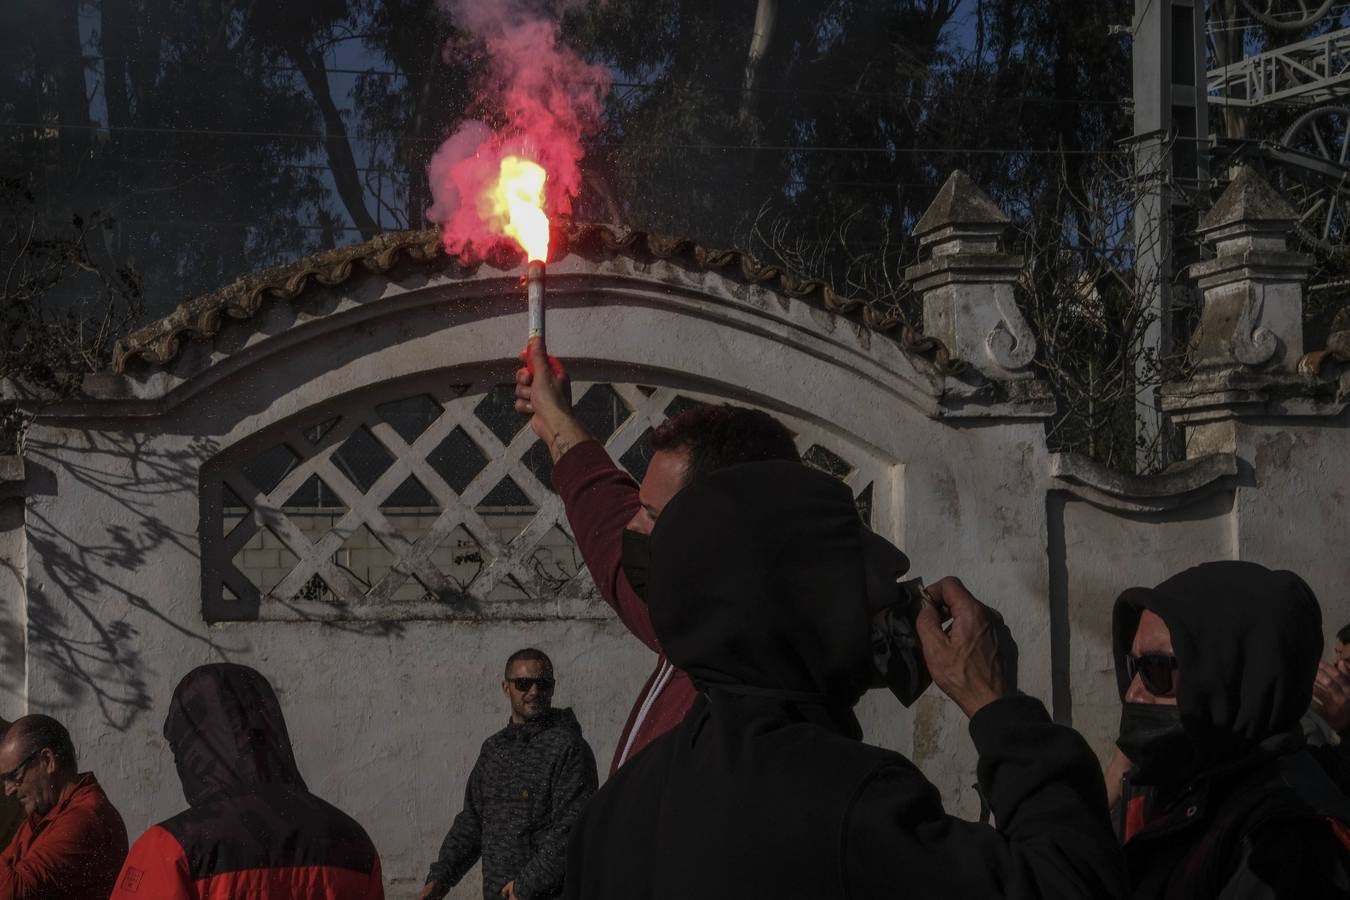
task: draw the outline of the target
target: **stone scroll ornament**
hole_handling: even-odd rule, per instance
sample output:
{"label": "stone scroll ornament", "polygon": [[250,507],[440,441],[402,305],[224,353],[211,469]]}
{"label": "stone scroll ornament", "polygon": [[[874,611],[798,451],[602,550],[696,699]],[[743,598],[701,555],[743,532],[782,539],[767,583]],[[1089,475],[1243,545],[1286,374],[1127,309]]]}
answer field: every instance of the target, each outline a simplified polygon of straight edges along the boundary
{"label": "stone scroll ornament", "polygon": [[1015,371],[1026,367],[1032,362],[1036,348],[1035,337],[1010,298],[999,297],[996,292],[994,303],[1001,318],[986,337],[985,343],[990,359],[1004,369]]}
{"label": "stone scroll ornament", "polygon": [[1233,357],[1244,366],[1257,367],[1266,363],[1274,357],[1279,348],[1279,340],[1276,334],[1266,327],[1256,324],[1261,320],[1264,304],[1264,289],[1261,285],[1249,283],[1247,287],[1247,298],[1236,321],[1232,341]]}

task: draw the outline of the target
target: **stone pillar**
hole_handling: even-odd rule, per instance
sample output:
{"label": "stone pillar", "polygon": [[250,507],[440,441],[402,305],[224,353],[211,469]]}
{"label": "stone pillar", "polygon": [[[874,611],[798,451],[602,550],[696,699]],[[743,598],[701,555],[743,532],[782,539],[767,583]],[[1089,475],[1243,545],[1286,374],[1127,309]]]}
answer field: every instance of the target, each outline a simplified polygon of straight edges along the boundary
{"label": "stone pillar", "polygon": [[906,277],[922,298],[925,334],[942,340],[955,358],[990,378],[1001,381],[1034,377],[1030,367],[1035,351],[1035,339],[1015,304],[1014,289],[1023,267],[1023,256],[1001,252],[1001,237],[1011,220],[963,171],[954,171],[913,230],[919,242],[920,262],[906,270]]}
{"label": "stone pillar", "polygon": [[1202,240],[1215,246],[1216,258],[1192,265],[1190,273],[1203,293],[1201,320],[1188,348],[1187,359],[1197,372],[1228,370],[1235,374],[1258,370],[1270,374],[1294,372],[1303,353],[1302,297],[1304,284],[1313,261],[1309,256],[1288,250],[1287,237],[1298,215],[1255,170],[1242,166],[1210,212],[1201,220],[1198,231]]}
{"label": "stone pillar", "polygon": [[1313,259],[1288,248],[1288,236],[1297,217],[1290,205],[1253,169],[1242,167],[1197,229],[1202,239],[1214,247],[1215,256],[1189,268],[1202,294],[1200,321],[1187,347],[1188,377],[1163,386],[1163,402],[1173,421],[1186,430],[1185,446],[1188,459],[1210,453],[1244,453],[1243,420],[1270,416],[1326,413],[1317,382],[1297,373],[1303,353],[1303,290]]}

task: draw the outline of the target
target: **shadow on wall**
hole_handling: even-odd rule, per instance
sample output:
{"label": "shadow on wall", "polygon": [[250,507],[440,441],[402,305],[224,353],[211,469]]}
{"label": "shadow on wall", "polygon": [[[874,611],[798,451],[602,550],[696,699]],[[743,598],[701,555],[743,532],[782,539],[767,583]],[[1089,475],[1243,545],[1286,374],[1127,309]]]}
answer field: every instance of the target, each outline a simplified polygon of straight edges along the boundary
{"label": "shadow on wall", "polygon": [[[73,539],[36,504],[29,504],[25,522],[31,560],[27,603],[29,663],[40,662],[47,670],[60,698],[45,697],[46,702],[75,706],[92,696],[108,725],[123,731],[155,701],[147,687],[148,665],[142,652],[137,613],[153,617],[180,634],[209,648],[212,657],[223,661],[244,648],[224,646],[208,634],[188,629],[124,585],[124,574],[163,564],[158,555],[169,545],[194,559],[197,555],[196,536],[172,529],[156,513],[160,499],[193,492],[198,461],[216,452],[215,441],[196,437],[187,449],[170,452],[146,451],[144,439],[101,435],[97,441],[85,431],[83,449],[66,444],[59,458],[45,447],[30,445],[25,455],[30,496],[56,496],[59,469],[66,485],[109,498],[122,512],[122,521],[101,526],[102,540]],[[12,629],[1,633],[0,648],[17,658],[24,652],[22,636]],[[81,522],[81,535],[92,535],[95,531]],[[75,516],[83,504],[67,504]],[[186,590],[197,591],[195,580]]]}

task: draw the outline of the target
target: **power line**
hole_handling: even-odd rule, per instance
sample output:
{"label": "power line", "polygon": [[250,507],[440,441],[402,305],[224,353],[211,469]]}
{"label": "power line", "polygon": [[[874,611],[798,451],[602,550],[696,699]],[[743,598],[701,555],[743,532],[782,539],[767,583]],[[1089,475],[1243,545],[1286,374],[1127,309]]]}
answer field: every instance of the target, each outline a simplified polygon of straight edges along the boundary
{"label": "power line", "polygon": [[[261,229],[269,227],[267,222],[235,222],[219,220],[207,221],[148,219],[133,219],[114,216],[115,225],[136,225],[172,228],[198,228],[202,229],[219,228]],[[323,225],[293,222],[289,222],[279,226],[274,226],[277,230],[296,229],[311,231],[360,232],[358,226],[338,224]],[[35,220],[46,224],[66,226],[70,224],[70,219],[54,217],[40,217]],[[0,221],[31,221],[27,218],[15,216],[0,216]],[[401,226],[392,226],[392,230],[401,230]],[[387,230],[382,224],[380,230]]]}
{"label": "power line", "polygon": [[[737,94],[743,93],[848,97],[893,98],[897,92],[826,88],[790,88],[729,86],[613,80],[606,81],[566,80],[558,83],[580,86],[604,86],[630,88],[670,90],[681,92],[711,92]],[[1128,102],[1121,98],[1070,98],[1016,95],[1006,96],[990,96],[972,89],[955,93],[956,97],[977,95],[991,102],[1083,106],[1122,106]],[[324,74],[349,75],[364,75],[398,78],[408,78],[407,73],[396,70],[323,67]],[[137,57],[94,54],[65,54],[86,61],[131,61]],[[181,64],[197,67],[239,70],[234,64],[189,60],[177,60]],[[280,64],[260,64],[257,68],[271,71],[301,73],[302,68]],[[953,97],[952,93],[926,92],[912,99],[927,100]]]}
{"label": "power line", "polygon": [[[1102,155],[1121,154],[1129,151],[1101,149],[1064,148],[897,147],[719,144],[667,143],[663,142],[595,142],[590,147],[609,149],[663,149],[675,151],[744,151],[765,152],[914,154],[919,153],[934,153],[988,155]],[[110,129],[102,125],[60,124],[21,122],[0,123],[0,128],[23,129],[38,131],[61,130],[214,136],[255,137],[270,137],[324,141],[336,139],[322,133],[302,132],[251,131],[228,129],[190,129],[144,126],[129,126]],[[396,143],[443,143],[443,139],[396,136],[389,139]],[[377,143],[387,138],[367,138],[358,133],[346,135],[347,139],[368,143]]]}
{"label": "power line", "polygon": [[[206,230],[220,228],[243,229],[258,229],[264,227],[257,222],[203,221],[176,221],[149,219],[131,219],[117,218],[117,224],[158,226],[169,228],[196,228]],[[359,233],[360,229],[353,225],[322,225],[303,223],[289,223],[283,227],[309,231]],[[816,245],[835,245],[839,242],[834,237],[814,238],[804,237],[792,237],[793,244]],[[901,241],[863,240],[849,241],[852,245],[873,247],[891,245],[898,245]],[[36,221],[62,226],[69,225],[69,219],[40,217]],[[32,221],[26,218],[0,215],[0,222]],[[405,226],[397,225],[389,226],[379,225],[381,232],[406,230]],[[273,257],[280,261],[294,261],[295,257],[288,255]],[[433,223],[426,227],[435,227]]]}
{"label": "power line", "polygon": [[[700,176],[697,180],[702,183],[709,180],[753,186],[816,187],[879,187],[884,188],[911,187],[934,188],[935,184],[928,182],[913,182],[860,180],[810,179],[786,177],[777,179],[745,179],[723,178],[710,179]],[[179,159],[138,157],[100,157],[99,162],[126,164],[169,165],[212,167],[221,172],[245,164],[212,160]],[[274,168],[328,172],[333,168],[329,164],[313,163],[268,162],[264,168]],[[360,173],[376,173],[394,176],[407,176],[409,169],[399,167],[356,166],[353,170]]]}

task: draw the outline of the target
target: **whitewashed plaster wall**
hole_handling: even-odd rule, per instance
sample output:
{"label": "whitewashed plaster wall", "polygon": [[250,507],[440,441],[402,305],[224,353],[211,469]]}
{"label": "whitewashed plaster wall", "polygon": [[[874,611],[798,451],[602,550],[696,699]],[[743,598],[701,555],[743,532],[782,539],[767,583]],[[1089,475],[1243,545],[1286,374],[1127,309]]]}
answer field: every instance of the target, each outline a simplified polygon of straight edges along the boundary
{"label": "whitewashed plaster wall", "polygon": [[1058,710],[1061,720],[1070,721],[1086,738],[1104,762],[1110,758],[1120,719],[1120,706],[1111,648],[1111,618],[1115,598],[1128,586],[1152,586],[1182,570],[1203,561],[1232,558],[1232,493],[1215,493],[1177,512],[1127,512],[1104,509],[1068,494],[1050,498],[1050,516],[1063,520],[1063,575],[1067,587],[1062,614],[1068,618],[1068,645],[1065,651],[1070,708]]}
{"label": "whitewashed plaster wall", "polygon": [[[418,275],[397,282],[371,277],[288,304],[273,304],[246,326],[229,327],[212,345],[196,345],[171,369],[118,387],[124,398],[67,405],[40,419],[27,442],[27,680],[20,707],[52,713],[69,724],[87,767],[97,772],[134,834],[182,807],[181,792],[159,728],[177,680],[194,665],[224,659],[256,666],[277,686],[309,786],[362,821],[378,845],[391,891],[417,885],[462,799],[463,784],[483,739],[506,721],[497,675],[506,655],[525,644],[545,648],[559,665],[559,703],[574,706],[604,771],[631,703],[652,666],[652,656],[611,619],[206,623],[202,617],[198,495],[201,466],[243,439],[322,404],[408,377],[490,371],[509,381],[524,327],[514,276],[463,281]],[[954,572],[1006,614],[1023,647],[1023,687],[1047,699],[1050,682],[1043,519],[1047,468],[1038,417],[961,424],[938,421],[937,374],[881,335],[804,303],[720,279],[619,259],[598,265],[570,257],[550,272],[550,349],[570,363],[576,378],[667,385],[755,405],[816,427],[885,464],[892,498],[879,502],[877,528],[898,540],[926,579]],[[865,699],[861,713],[870,739],[915,755],[958,811],[974,814],[973,757],[960,711],[940,697],[925,698],[911,715],[881,692]],[[471,876],[456,896],[474,896],[477,881]]]}
{"label": "whitewashed plaster wall", "polygon": [[1320,416],[1265,417],[1244,421],[1235,430],[1239,458],[1249,467],[1240,480],[1235,503],[1234,553],[1238,557],[1301,573],[1317,595],[1322,606],[1324,639],[1330,648],[1337,630],[1350,623],[1350,512],[1350,414],[1342,408]]}
{"label": "whitewashed plaster wall", "polygon": [[[559,704],[575,708],[604,773],[625,717],[654,660],[617,622],[584,610],[512,619],[365,618],[360,621],[207,622],[202,615],[201,468],[270,429],[323,410],[395,395],[419,379],[511,378],[524,330],[516,275],[486,269],[469,280],[425,272],[363,277],[286,302],[267,302],[253,318],[189,347],[169,367],[104,385],[102,399],[54,407],[38,421],[28,441],[21,483],[0,486],[0,632],[0,714],[47,711],[69,723],[87,766],[97,771],[134,834],[182,807],[181,793],[160,730],[169,695],[181,675],[199,663],[226,659],[256,666],[277,686],[309,786],[365,823],[381,852],[391,892],[414,890],[462,800],[463,785],[482,740],[506,720],[497,675],[507,653],[529,643],[546,649],[559,665]],[[1350,615],[1345,596],[1345,416],[1234,420],[1217,470],[1176,488],[1134,485],[1109,496],[1069,476],[1045,448],[1042,405],[975,391],[851,320],[779,294],[713,274],[619,255],[597,261],[568,256],[550,270],[550,346],[580,380],[640,383],[760,406],[863,456],[881,473],[874,526],[904,548],[925,580],[952,573],[1005,615],[1020,645],[1020,686],[1084,732],[1098,753],[1107,753],[1118,717],[1108,641],[1110,604],[1122,587],[1150,583],[1207,558],[1240,557],[1301,570],[1324,600],[1329,634]],[[934,691],[906,712],[881,691],[861,703],[868,739],[912,755],[958,814],[975,814],[974,756],[960,711]],[[476,897],[478,880],[471,874],[454,896]]]}
{"label": "whitewashed plaster wall", "polygon": [[1120,714],[1110,646],[1111,609],[1115,598],[1126,586],[1151,586],[1189,566],[1212,559],[1240,559],[1299,573],[1316,593],[1322,609],[1324,643],[1329,655],[1337,631],[1350,622],[1350,557],[1344,551],[1350,530],[1344,499],[1350,494],[1350,478],[1345,463],[1350,457],[1346,412],[1331,408],[1325,415],[1234,418],[1223,424],[1234,465],[1233,475],[1211,485],[1209,489],[1161,510],[1101,506],[1066,491],[1054,491],[1049,502],[1051,601],[1062,603],[1068,622],[1067,647],[1060,648],[1068,691],[1059,692],[1072,706],[1057,711],[1061,720],[1072,722],[1087,738],[1104,762],[1109,756]]}

